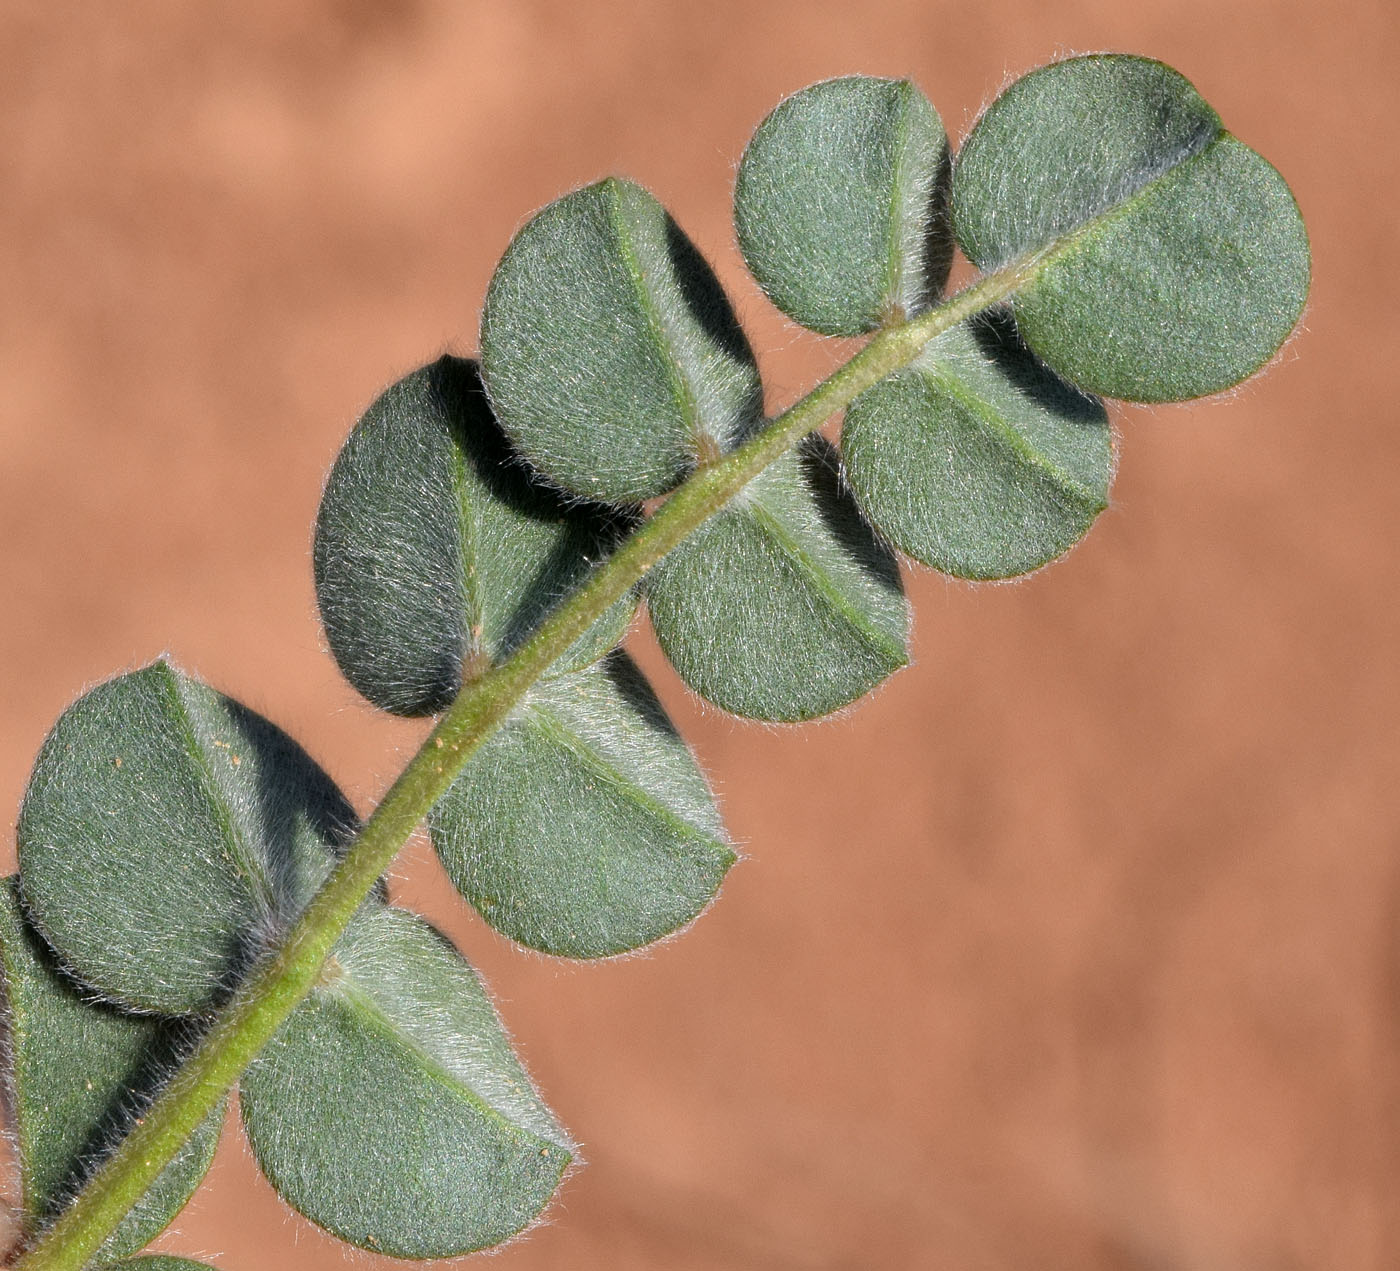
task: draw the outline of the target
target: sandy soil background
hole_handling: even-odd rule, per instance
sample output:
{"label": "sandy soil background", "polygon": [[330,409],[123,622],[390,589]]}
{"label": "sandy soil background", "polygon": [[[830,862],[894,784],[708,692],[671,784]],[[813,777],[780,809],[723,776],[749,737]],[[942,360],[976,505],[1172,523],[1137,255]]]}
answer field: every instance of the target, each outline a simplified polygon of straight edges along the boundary
{"label": "sandy soil background", "polygon": [[[492,264],[525,214],[574,185],[617,171],[651,186],[715,261],[760,349],[774,407],[830,368],[837,353],[781,321],[747,279],[730,240],[730,177],[749,131],[783,93],[851,70],[916,77],[958,135],[1005,78],[1064,51],[1126,49],[1172,62],[1294,184],[1314,238],[1316,283],[1304,330],[1270,374],[1225,403],[1115,412],[1121,443],[1115,505],[1069,560],[1019,585],[976,588],[915,574],[917,664],[847,719],[788,732],[739,725],[690,701],[641,633],[633,642],[711,773],[748,858],[699,927],[646,959],[580,968],[514,952],[464,909],[420,842],[405,857],[394,890],[443,925],[487,975],[536,1078],[588,1153],[545,1226],[489,1264],[505,1268],[1384,1268],[1400,1263],[1400,822],[1397,806],[1396,351],[1400,11],[1391,4],[1213,0],[654,4],[370,2],[85,5],[5,0],[0,16],[0,801],[11,826],[30,762],[53,718],[82,687],[163,651],[288,726],[367,808],[410,753],[422,729],[373,715],[322,652],[309,569],[309,531],[323,474],[357,412],[384,383],[444,349],[468,353]],[[205,1188],[161,1244],[235,1269],[342,1267],[345,1251],[284,1210],[250,1167],[234,1129]]]}

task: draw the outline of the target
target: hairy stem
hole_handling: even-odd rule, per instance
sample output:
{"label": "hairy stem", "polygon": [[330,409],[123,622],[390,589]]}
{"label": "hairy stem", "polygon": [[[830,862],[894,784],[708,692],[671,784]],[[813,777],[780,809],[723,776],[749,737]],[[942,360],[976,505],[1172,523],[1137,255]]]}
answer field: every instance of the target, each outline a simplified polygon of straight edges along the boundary
{"label": "hairy stem", "polygon": [[965,319],[1011,296],[1033,271],[1023,263],[988,276],[915,319],[880,331],[851,359],[737,450],[699,468],[569,597],[562,602],[518,652],[465,687],[365,823],[360,834],[278,948],[243,983],[150,1108],[64,1212],[13,1265],[15,1271],[80,1271],[313,986],[335,942],[430,808],[446,792],[469,758],[561,654],[658,562],[744,488],[758,473],[871,385],[912,362],[930,340]]}

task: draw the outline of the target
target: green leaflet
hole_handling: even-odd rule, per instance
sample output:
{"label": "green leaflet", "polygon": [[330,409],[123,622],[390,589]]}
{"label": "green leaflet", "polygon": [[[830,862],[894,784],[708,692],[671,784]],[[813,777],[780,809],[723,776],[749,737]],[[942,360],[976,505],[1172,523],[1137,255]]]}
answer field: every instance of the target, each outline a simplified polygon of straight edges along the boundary
{"label": "green leaflet", "polygon": [[799,323],[824,334],[855,336],[920,312],[938,298],[951,266],[952,238],[947,219],[949,152],[944,128],[929,101],[912,82],[851,75],[815,84],[786,99],[760,124],[741,161],[735,192],[735,220],[740,246],[750,270],[774,304]]}
{"label": "green leaflet", "polygon": [[320,985],[298,1006],[277,1037],[245,1073],[240,1096],[247,1135],[261,1167],[285,1202],[337,1236],[366,1249],[406,1258],[449,1257],[502,1242],[528,1225],[544,1208],[572,1157],[574,1147],[540,1100],[515,1057],[488,998],[470,967],[436,930],[406,911],[385,907],[363,910],[339,943]]}
{"label": "green leaflet", "polygon": [[[170,1022],[124,1015],[111,1006],[84,1001],[79,989],[58,970],[52,954],[22,916],[13,877],[0,883],[0,963],[3,967],[8,1037],[6,1092],[21,1178],[20,1235],[27,1238],[55,1217],[154,1097],[181,1054],[181,1026]],[[118,1258],[138,1250],[156,1236],[178,1213],[208,1169],[222,1124],[223,1104],[208,1118],[103,1246],[102,1257]]]}
{"label": "green leaflet", "polygon": [[332,782],[291,738],[259,715],[160,661],[97,686],[64,712],[43,745],[24,797],[17,830],[21,889],[31,915],[69,969],[100,994],[135,1009],[178,1014],[206,1010],[230,989],[250,960],[284,929],[326,875],[336,850],[356,830],[356,816]]}
{"label": "green leaflet", "polygon": [[908,610],[894,557],[873,536],[848,493],[839,486],[834,451],[824,439],[813,435],[761,474],[731,503],[663,560],[649,576],[646,593],[653,624],[663,650],[689,686],[711,702],[737,715],[776,722],[796,722],[829,713],[858,698],[907,662]]}
{"label": "green leaflet", "polygon": [[567,195],[543,209],[516,234],[490,282],[481,326],[482,371],[500,422],[524,455],[550,480],[585,498],[633,504],[663,494],[683,480],[701,458],[732,448],[762,416],[762,394],[752,353],[714,273],[664,209],[648,192],[629,182],[610,178]]}
{"label": "green leaflet", "polygon": [[493,927],[512,939],[549,954],[592,959],[635,949],[688,924],[710,902],[734,859],[703,776],[637,666],[620,651],[595,667],[539,685],[503,727],[486,742],[430,816],[431,837],[453,882]]}
{"label": "green leaflet", "polygon": [[[317,598],[330,647],[344,674],[365,697],[381,708],[403,715],[433,714],[449,705],[461,688],[465,665],[475,675],[515,651],[561,596],[569,593],[631,523],[631,518],[597,505],[570,501],[532,477],[514,455],[490,411],[475,362],[445,356],[394,384],[373,403],[348,438],[328,477],[317,520],[314,553]],[[619,641],[636,608],[630,597],[617,605],[561,659],[558,670],[574,669],[600,657]]]}
{"label": "green leaflet", "polygon": [[1237,384],[1269,360],[1292,330],[1306,301],[1310,266],[1306,232],[1289,188],[1270,163],[1223,130],[1219,118],[1181,75],[1158,62],[1114,54],[1071,59],[1034,71],[1012,84],[984,113],[957,157],[953,177],[953,218],[958,241],[975,264],[988,270],[1026,259],[1034,271],[1015,301],[1016,320],[1029,346],[1059,373],[1087,391],[1138,401],[1180,400],[1216,392]]}
{"label": "green leaflet", "polygon": [[1037,362],[1018,338],[1008,315],[994,312],[960,325],[932,342],[917,362],[862,393],[847,410],[841,444],[848,482],[869,519],[889,542],[922,563],[965,579],[1005,578],[1035,569],[1074,546],[1107,504],[1112,468],[1112,438],[1103,404],[1074,390]]}

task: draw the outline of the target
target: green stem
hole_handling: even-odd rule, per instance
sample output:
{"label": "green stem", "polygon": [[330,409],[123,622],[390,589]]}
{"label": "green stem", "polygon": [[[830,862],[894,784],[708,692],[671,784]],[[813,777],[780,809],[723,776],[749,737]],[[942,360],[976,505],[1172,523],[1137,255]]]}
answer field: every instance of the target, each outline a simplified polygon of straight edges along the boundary
{"label": "green stem", "polygon": [[14,1265],[14,1271],[80,1271],[314,985],[335,942],[426,813],[448,789],[468,759],[561,654],[666,555],[744,488],[758,473],[871,385],[913,361],[929,340],[976,313],[1009,297],[1027,278],[1024,267],[1012,267],[985,278],[913,320],[883,330],[832,375],[737,450],[697,469],[540,627],[513,656],[464,688],[365,824],[363,830],[281,944],[242,985],[150,1108],[71,1204]]}

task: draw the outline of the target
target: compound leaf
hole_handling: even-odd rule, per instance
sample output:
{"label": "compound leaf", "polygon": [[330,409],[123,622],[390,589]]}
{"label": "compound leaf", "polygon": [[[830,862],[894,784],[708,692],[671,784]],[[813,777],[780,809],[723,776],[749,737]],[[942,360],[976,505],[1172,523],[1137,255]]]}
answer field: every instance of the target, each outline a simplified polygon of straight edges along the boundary
{"label": "compound leaf", "polygon": [[[76,984],[59,970],[51,952],[22,915],[13,877],[0,883],[0,964],[3,968],[8,1036],[7,1093],[21,1182],[20,1236],[27,1240],[57,1216],[152,1101],[182,1053],[179,1024],[127,1015],[108,1005],[85,1001]],[[103,1245],[100,1256],[116,1259],[139,1249],[156,1236],[182,1208],[208,1169],[222,1124],[222,1103],[205,1121]]]}
{"label": "compound leaf", "polygon": [[947,220],[949,153],[944,127],[926,97],[910,81],[851,76],[817,83],[784,100],[760,125],[745,151],[736,183],[735,218],[740,248],[757,281],[774,304],[799,323],[824,334],[855,336],[921,311],[938,298],[951,265],[952,239]]}
{"label": "compound leaf", "polygon": [[138,1010],[183,1014],[207,1009],[232,987],[250,960],[298,914],[356,827],[356,815],[327,776],[292,739],[264,718],[161,661],[97,686],[64,712],[43,745],[22,804],[17,832],[22,893],[31,916],[71,971],[103,996]]}
{"label": "compound leaf", "polygon": [[895,558],[873,536],[848,492],[840,486],[833,448],[815,435],[765,470],[732,502],[658,564],[649,577],[646,594],[654,628],[664,651],[689,687],[716,705],[741,716],[776,722],[796,722],[829,713],[858,698],[907,662],[908,611]]}
{"label": "compound leaf", "polygon": [[[319,511],[314,546],[316,593],[330,648],[347,679],[375,705],[404,716],[444,710],[459,693],[465,673],[478,674],[514,651],[630,525],[630,518],[598,505],[566,499],[534,477],[514,455],[490,410],[475,362],[445,356],[391,386],[370,406],[347,440],[330,473]],[[603,655],[619,641],[636,608],[630,596],[613,607],[559,662],[557,670],[574,669]]]}
{"label": "compound leaf", "polygon": [[710,902],[734,859],[703,776],[637,666],[620,651],[595,667],[538,686],[505,725],[483,746],[430,815],[431,837],[452,881],[493,927],[513,940],[549,954],[591,959],[639,948],[689,923]]}
{"label": "compound leaf", "polygon": [[762,416],[761,390],[753,354],[710,267],[660,204],[646,191],[630,182],[609,179],[566,195],[541,211],[516,234],[490,282],[481,327],[482,371],[500,421],[517,446],[548,479],[581,496],[619,503],[640,502],[671,490],[702,458],[731,449]]}
{"label": "compound leaf", "polygon": [[1288,186],[1268,162],[1224,130],[1218,117],[1183,76],[1160,63],[1133,56],[1107,55],[1071,59],[1036,70],[1013,83],[983,114],[956,159],[953,177],[953,218],[958,241],[974,263],[987,271],[1025,260],[1029,279],[1014,299],[1017,322],[1029,346],[1063,376],[1087,391],[1143,402],[1181,400],[1220,391],[1243,380],[1272,357],[1297,322],[1307,295],[1310,265],[1306,231]]}
{"label": "compound leaf", "polygon": [[363,909],[339,943],[321,980],[243,1077],[240,1099],[248,1137],[259,1165],[285,1201],[314,1222],[357,1246],[403,1258],[449,1257],[500,1243],[526,1227],[547,1204],[575,1149],[537,1095],[512,1050],[477,975],[451,945],[423,920],[401,909]]}
{"label": "compound leaf", "polygon": [[1102,403],[1069,387],[1037,361],[1021,343],[1008,314],[994,312],[951,329],[931,343],[916,363],[860,394],[847,410],[841,444],[848,482],[866,514],[888,542],[926,565],[969,580],[1003,578],[1030,571],[1071,548],[1107,504],[1112,468],[1112,438]]}

